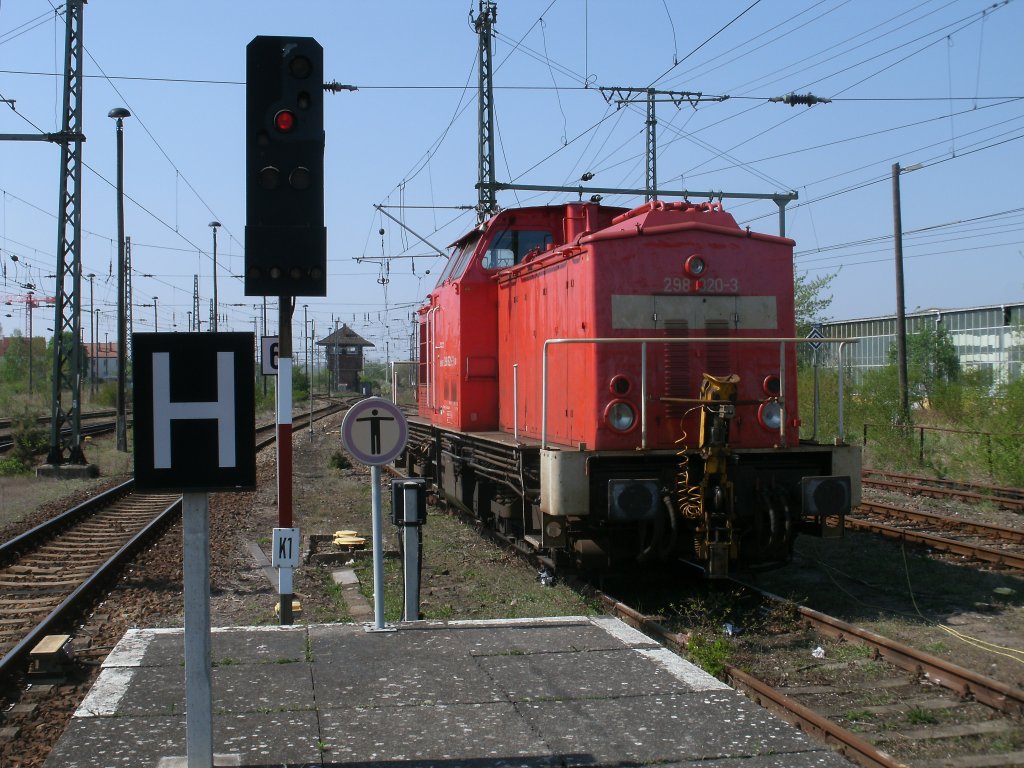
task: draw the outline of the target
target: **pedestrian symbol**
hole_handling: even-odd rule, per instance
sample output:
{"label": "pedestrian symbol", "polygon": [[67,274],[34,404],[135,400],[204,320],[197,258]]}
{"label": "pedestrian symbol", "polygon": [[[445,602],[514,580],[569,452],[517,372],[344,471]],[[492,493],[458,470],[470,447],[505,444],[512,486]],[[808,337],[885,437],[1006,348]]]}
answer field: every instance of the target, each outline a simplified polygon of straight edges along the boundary
{"label": "pedestrian symbol", "polygon": [[356,422],[368,422],[370,427],[370,453],[378,456],[381,452],[381,422],[386,422],[395,421],[395,418],[391,416],[383,416],[379,415],[379,409],[373,408],[370,412],[371,415],[357,418]]}
{"label": "pedestrian symbol", "polygon": [[390,462],[399,456],[404,449],[407,439],[408,431],[406,419],[396,404],[382,398],[376,397],[359,401],[348,411],[342,423],[341,436],[343,445],[358,461],[370,465],[382,465]]}

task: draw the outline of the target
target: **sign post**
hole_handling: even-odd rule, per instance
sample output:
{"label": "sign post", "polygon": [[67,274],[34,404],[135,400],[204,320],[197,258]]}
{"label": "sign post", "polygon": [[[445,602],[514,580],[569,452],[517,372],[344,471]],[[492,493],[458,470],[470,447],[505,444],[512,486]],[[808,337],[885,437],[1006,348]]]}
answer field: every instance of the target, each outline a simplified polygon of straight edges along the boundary
{"label": "sign post", "polygon": [[207,492],[185,492],[183,496],[183,564],[186,700],[186,751],[189,768],[212,765],[213,748],[212,735],[212,681],[211,662],[209,556],[209,501]]}
{"label": "sign post", "polygon": [[408,426],[404,415],[397,405],[383,398],[371,397],[358,402],[347,412],[342,422],[341,439],[344,446],[357,460],[371,467],[371,491],[372,541],[374,564],[374,586],[375,630],[384,630],[384,603],[383,546],[381,500],[381,465],[391,462],[404,450],[408,436]]}
{"label": "sign post", "polygon": [[[820,395],[819,386],[819,350],[822,342],[812,341],[808,343],[812,351],[814,376],[813,393],[813,420],[811,442],[816,441],[818,428],[819,418]],[[824,337],[820,323],[815,323],[807,334],[807,338],[812,339],[819,339]]]}
{"label": "sign post", "polygon": [[[278,375],[276,393],[278,524],[280,528],[293,528],[293,519],[292,493],[293,485],[292,416],[293,405],[292,392],[292,321],[293,301],[288,297],[281,296],[279,300],[279,344]],[[287,566],[278,567],[279,619],[280,626],[292,625],[293,567]]]}
{"label": "sign post", "polygon": [[136,333],[132,338],[134,393],[134,450],[135,484],[137,491],[183,491],[183,579],[184,585],[187,767],[207,768],[213,764],[210,616],[209,531],[209,491],[251,490],[256,487],[254,376],[254,333]]}

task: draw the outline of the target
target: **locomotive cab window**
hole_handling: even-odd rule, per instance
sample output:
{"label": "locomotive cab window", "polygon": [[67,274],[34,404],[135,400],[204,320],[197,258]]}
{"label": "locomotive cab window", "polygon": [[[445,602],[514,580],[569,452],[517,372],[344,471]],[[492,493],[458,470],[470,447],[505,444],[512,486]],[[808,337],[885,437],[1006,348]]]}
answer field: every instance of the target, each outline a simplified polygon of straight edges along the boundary
{"label": "locomotive cab window", "polygon": [[547,245],[553,242],[552,234],[545,230],[516,230],[506,229],[498,234],[492,241],[485,252],[481,265],[487,270],[505,269],[520,263],[527,254],[536,249],[543,251]]}
{"label": "locomotive cab window", "polygon": [[449,279],[457,279],[462,276],[470,260],[479,239],[479,233],[474,233],[475,236],[468,237],[461,242],[451,247],[447,265],[438,279],[437,286],[441,285]]}

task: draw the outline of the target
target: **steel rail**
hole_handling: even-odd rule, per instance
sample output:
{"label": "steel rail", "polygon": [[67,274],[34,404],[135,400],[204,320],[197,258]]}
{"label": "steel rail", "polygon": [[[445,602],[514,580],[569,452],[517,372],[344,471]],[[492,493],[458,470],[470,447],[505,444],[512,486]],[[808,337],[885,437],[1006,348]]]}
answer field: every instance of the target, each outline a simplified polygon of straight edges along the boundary
{"label": "steel rail", "polygon": [[[256,427],[256,433],[269,432],[271,436],[261,439],[257,438],[256,449],[257,453],[277,441],[276,426],[276,422]],[[348,408],[348,404],[338,403],[333,403],[315,410],[312,415],[314,420],[324,417]],[[309,412],[294,416],[293,430],[296,431],[309,426]]]}
{"label": "steel rail", "polygon": [[[115,415],[115,410],[106,410],[104,411],[94,411],[81,414],[81,420],[86,420],[102,418],[109,418]],[[15,420],[8,418],[0,418],[0,429],[7,429],[11,428]],[[50,421],[50,416],[44,416],[34,419],[35,423],[44,425],[48,425]]]}
{"label": "steel rail", "polygon": [[914,490],[918,490],[918,485],[930,488],[975,494],[979,494],[986,500],[1006,499],[1013,500],[1024,500],[1024,489],[987,483],[981,483],[890,472],[873,469],[864,469],[861,476],[865,482],[875,482],[874,478],[900,480],[905,481]]}
{"label": "steel rail", "polygon": [[[72,614],[91,601],[105,579],[134,556],[172,516],[181,512],[181,497],[178,497],[125,544],[76,588],[0,660],[0,679],[8,676],[40,639],[62,624]],[[134,485],[134,479],[116,488],[122,488],[128,484]]]}
{"label": "steel rail", "polygon": [[[115,422],[101,422],[94,424],[80,426],[80,434],[83,436],[93,436],[103,434],[114,431],[115,427]],[[13,434],[0,435],[0,453],[7,451],[13,448],[14,444],[14,439]],[[70,428],[61,431],[62,436],[70,435]],[[33,452],[39,454],[45,453],[48,449],[44,448]]]}
{"label": "steel rail", "polygon": [[972,698],[998,711],[1018,716],[1024,713],[1024,690],[1003,683],[918,650],[863,628],[852,625],[803,606],[798,606],[799,613],[804,621],[818,631],[834,638],[855,638],[869,645],[888,661],[909,672],[922,674],[943,687],[965,698]]}
{"label": "steel rail", "polygon": [[[724,673],[729,683],[752,692],[751,699],[761,706],[774,711],[785,720],[833,747],[845,756],[868,768],[906,768],[904,764],[894,760],[868,742],[741,670],[727,663],[724,667]],[[600,600],[606,610],[684,655],[687,645],[687,636],[673,632],[660,623],[600,591],[592,590],[591,594]],[[773,706],[766,706],[766,700]]]}
{"label": "steel rail", "polygon": [[975,504],[992,503],[1004,509],[1015,511],[1024,511],[1024,499],[1007,496],[992,495],[976,491],[971,491],[948,487],[920,484],[913,484],[870,478],[862,478],[862,484],[869,487],[905,494],[927,496],[932,498],[947,499],[953,498]]}
{"label": "steel rail", "polygon": [[725,676],[731,685],[746,689],[750,698],[761,706],[774,712],[787,721],[831,746],[846,757],[867,768],[906,768],[906,764],[892,758],[865,740],[745,672],[731,665],[725,665]]}
{"label": "steel rail", "polygon": [[22,551],[24,547],[32,545],[43,538],[50,537],[81,519],[91,514],[97,509],[108,505],[120,498],[133,492],[134,488],[134,477],[88,499],[60,514],[5,542],[0,545],[0,563],[4,563],[12,556]]}
{"label": "steel rail", "polygon": [[735,578],[729,579],[743,588],[783,605],[793,605],[806,625],[828,637],[845,640],[853,638],[869,646],[889,662],[910,673],[926,675],[930,680],[964,698],[971,698],[1001,712],[1017,716],[1024,714],[1024,689],[1011,686],[878,634],[865,628],[858,627],[805,606],[798,604]]}
{"label": "steel rail", "polygon": [[933,535],[898,528],[879,523],[847,517],[845,521],[847,529],[863,531],[882,535],[894,539],[927,546],[937,550],[961,555],[990,563],[1002,565],[1017,570],[1024,570],[1024,556],[983,546],[978,546]]}
{"label": "steel rail", "polygon": [[1024,544],[1024,530],[1017,529],[1004,526],[985,524],[921,511],[911,510],[886,504],[874,502],[863,502],[859,505],[858,510],[888,517],[894,517],[944,528],[949,527],[979,535],[1010,541],[1016,543]]}

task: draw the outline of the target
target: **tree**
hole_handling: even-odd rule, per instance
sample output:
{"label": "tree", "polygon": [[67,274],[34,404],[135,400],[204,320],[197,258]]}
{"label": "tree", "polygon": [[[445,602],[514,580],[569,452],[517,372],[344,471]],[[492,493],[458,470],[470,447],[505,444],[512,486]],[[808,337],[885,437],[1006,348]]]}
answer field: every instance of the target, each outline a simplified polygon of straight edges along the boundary
{"label": "tree", "polygon": [[[827,289],[837,273],[828,274],[814,279],[809,279],[809,273],[795,274],[794,281],[794,309],[796,325],[796,336],[803,338],[808,336],[814,324],[826,319],[823,315],[833,301],[833,295],[821,295]],[[814,361],[814,352],[808,344],[799,344],[796,352],[799,366],[810,366]]]}
{"label": "tree", "polygon": [[27,391],[30,364],[32,370],[33,390],[37,392],[44,391],[50,380],[50,369],[52,362],[52,355],[48,354],[44,340],[38,336],[30,340],[21,334],[20,330],[15,330],[9,338],[8,346],[0,367],[0,381],[22,392]]}
{"label": "tree", "polygon": [[[911,390],[925,398],[930,398],[935,395],[937,387],[943,384],[955,383],[960,377],[961,368],[958,354],[950,332],[943,324],[923,328],[918,332],[907,336],[907,344],[908,384]],[[895,363],[896,350],[894,344],[890,349],[890,362]]]}
{"label": "tree", "polygon": [[12,385],[18,384],[24,387],[27,377],[28,353],[28,341],[22,336],[21,331],[16,329],[9,338],[7,348],[3,358],[3,365],[0,369],[0,374],[4,383]]}
{"label": "tree", "polygon": [[382,362],[368,361],[364,361],[363,370],[360,377],[361,382],[370,384],[373,388],[373,392],[390,393],[390,379],[387,365]]}
{"label": "tree", "polygon": [[796,274],[794,280],[794,305],[796,324],[796,334],[800,337],[806,337],[815,323],[825,319],[824,314],[833,301],[832,294],[823,295],[838,272],[811,279],[808,273]]}

